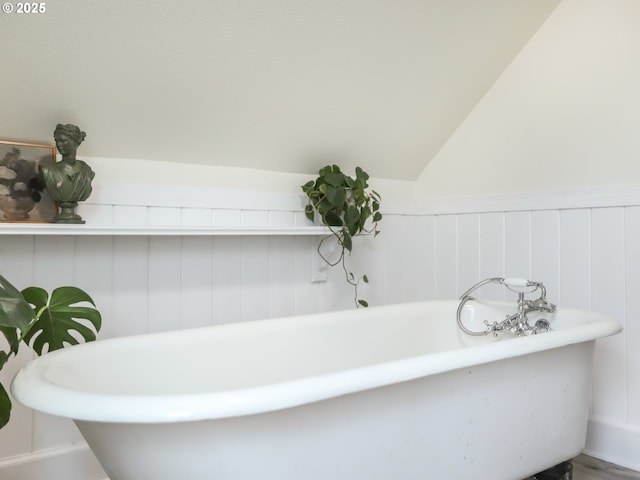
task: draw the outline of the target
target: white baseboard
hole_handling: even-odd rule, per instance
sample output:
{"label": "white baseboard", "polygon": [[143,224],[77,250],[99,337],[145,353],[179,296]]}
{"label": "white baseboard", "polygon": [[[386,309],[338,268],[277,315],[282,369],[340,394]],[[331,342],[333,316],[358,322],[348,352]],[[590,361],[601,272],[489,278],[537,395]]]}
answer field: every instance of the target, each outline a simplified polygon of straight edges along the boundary
{"label": "white baseboard", "polygon": [[633,470],[640,471],[640,426],[618,423],[607,419],[597,418],[592,418],[589,423],[586,447],[584,451],[586,454],[615,464]]}
{"label": "white baseboard", "polygon": [[4,479],[19,480],[108,480],[104,471],[87,445],[85,443],[50,449],[3,459],[0,462],[0,478]]}

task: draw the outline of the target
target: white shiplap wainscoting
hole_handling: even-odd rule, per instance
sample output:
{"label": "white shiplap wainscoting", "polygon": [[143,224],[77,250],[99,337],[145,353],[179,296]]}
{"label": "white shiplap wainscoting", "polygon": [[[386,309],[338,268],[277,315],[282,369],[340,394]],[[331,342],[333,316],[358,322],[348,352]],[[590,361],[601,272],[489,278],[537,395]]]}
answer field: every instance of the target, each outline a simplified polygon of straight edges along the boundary
{"label": "white shiplap wainscoting", "polygon": [[620,321],[625,329],[622,334],[598,341],[594,369],[594,401],[585,453],[640,471],[640,349],[634,347],[640,343],[640,246],[640,188],[593,190],[554,195],[482,198],[428,206],[424,219],[432,223],[432,240],[425,245],[433,245],[433,263],[435,274],[428,282],[435,289],[430,294],[437,298],[455,297],[480,278],[506,275],[544,281],[551,301],[561,306],[588,309],[609,314]]}
{"label": "white shiplap wainscoting", "polygon": [[[91,293],[105,317],[101,338],[322,311],[353,307],[352,291],[345,285],[340,269],[330,269],[328,282],[311,283],[316,235],[254,235],[178,234],[176,227],[304,227],[303,201],[299,195],[237,192],[170,192],[144,187],[103,188],[79,211],[91,226],[165,226],[173,229],[170,234],[109,234],[82,235],[0,234],[0,264],[2,273],[21,288],[35,283],[48,289],[64,284],[75,284]],[[640,350],[632,347],[640,341],[640,295],[640,199],[635,192],[617,191],[573,193],[569,196],[536,195],[475,199],[422,206],[388,206],[379,237],[358,239],[359,250],[351,259],[356,273],[368,273],[371,283],[362,287],[362,296],[375,305],[426,299],[454,298],[479,279],[492,276],[519,276],[544,281],[551,301],[561,306],[585,308],[608,313],[624,323],[625,333],[599,342],[595,370],[594,406],[587,449],[589,454],[640,470]],[[27,480],[41,477],[32,472],[46,471],[49,480],[99,480],[104,477],[70,421],[36,414],[16,404],[11,424],[0,432],[0,478]],[[29,357],[24,353],[0,373],[6,382]]]}

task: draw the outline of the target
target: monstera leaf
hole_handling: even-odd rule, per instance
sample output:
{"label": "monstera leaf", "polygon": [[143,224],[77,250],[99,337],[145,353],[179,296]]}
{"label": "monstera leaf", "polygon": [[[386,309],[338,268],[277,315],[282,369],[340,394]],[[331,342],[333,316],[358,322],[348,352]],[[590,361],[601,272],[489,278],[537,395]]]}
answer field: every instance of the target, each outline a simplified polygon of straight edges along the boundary
{"label": "monstera leaf", "polygon": [[[0,370],[12,355],[16,355],[23,339],[40,356],[45,350],[50,351],[79,343],[80,339],[94,341],[101,326],[101,316],[97,309],[77,304],[87,303],[96,307],[93,301],[87,293],[76,287],[61,287],[54,290],[50,298],[46,291],[37,287],[30,287],[20,292],[10,282],[0,275],[0,333],[4,336],[10,348],[6,351],[0,350]],[[11,399],[5,387],[0,382],[0,429],[8,423],[12,409]]]}
{"label": "monstera leaf", "polygon": [[[0,370],[4,366],[11,356],[17,353],[20,343],[20,338],[17,331],[26,328],[29,323],[33,319],[34,313],[31,307],[24,299],[22,295],[7,279],[0,275],[0,331],[4,336],[9,346],[9,351],[0,351]],[[11,400],[4,386],[0,383],[0,428],[4,427],[9,420],[11,409]]]}
{"label": "monstera leaf", "polygon": [[47,345],[49,351],[57,350],[66,346],[78,344],[80,337],[88,342],[94,340],[101,326],[101,315],[95,308],[75,305],[79,303],[89,303],[95,307],[95,303],[89,295],[81,289],[70,286],[55,288],[50,297],[44,289],[37,287],[28,287],[21,292],[25,300],[32,305],[35,312],[35,320],[23,334],[23,339],[38,355],[42,355]]}
{"label": "monstera leaf", "polygon": [[6,327],[24,329],[33,318],[33,312],[30,306],[24,299],[22,295],[7,279],[0,275],[0,327]]}
{"label": "monstera leaf", "polygon": [[[4,336],[9,346],[9,352],[0,351],[0,370],[4,365],[12,354],[17,353],[20,343],[20,339],[17,333],[18,329],[22,330],[26,328],[35,315],[31,307],[24,299],[22,295],[7,279],[0,275],[0,331]],[[0,397],[2,393],[0,390]]]}

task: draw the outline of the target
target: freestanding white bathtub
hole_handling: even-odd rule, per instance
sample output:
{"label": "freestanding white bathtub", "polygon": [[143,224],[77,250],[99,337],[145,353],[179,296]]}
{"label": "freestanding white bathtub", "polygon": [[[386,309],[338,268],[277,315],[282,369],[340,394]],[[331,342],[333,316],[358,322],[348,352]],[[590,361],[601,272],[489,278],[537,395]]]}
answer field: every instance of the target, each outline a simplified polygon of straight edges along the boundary
{"label": "freestanding white bathtub", "polygon": [[[456,301],[415,303],[261,321],[101,341],[57,351],[34,360],[17,375],[11,389],[19,402],[50,414],[73,418],[111,480],[409,480],[490,478],[494,480],[519,480],[578,455],[584,446],[590,404],[592,355],[595,339],[621,331],[618,322],[591,312],[558,309],[551,332],[522,338],[469,338],[456,327]],[[498,305],[471,308],[469,319],[495,318]]]}

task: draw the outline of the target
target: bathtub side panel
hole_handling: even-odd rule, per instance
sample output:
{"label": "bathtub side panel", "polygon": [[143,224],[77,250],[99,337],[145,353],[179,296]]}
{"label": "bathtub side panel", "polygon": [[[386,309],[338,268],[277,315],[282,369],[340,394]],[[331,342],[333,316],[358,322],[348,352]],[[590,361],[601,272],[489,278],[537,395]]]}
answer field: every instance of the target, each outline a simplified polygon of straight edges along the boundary
{"label": "bathtub side panel", "polygon": [[491,478],[495,480],[511,480],[528,476],[576,455],[584,448],[591,390],[591,365],[593,341],[458,370],[271,413],[229,419],[178,424],[132,425],[77,422],[112,480],[155,479],[232,480],[312,480],[365,478],[369,480],[444,478]]}

